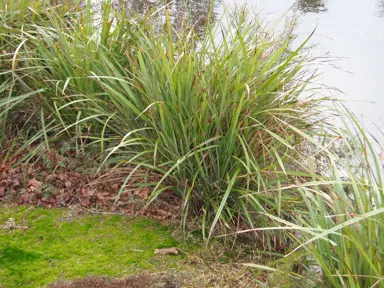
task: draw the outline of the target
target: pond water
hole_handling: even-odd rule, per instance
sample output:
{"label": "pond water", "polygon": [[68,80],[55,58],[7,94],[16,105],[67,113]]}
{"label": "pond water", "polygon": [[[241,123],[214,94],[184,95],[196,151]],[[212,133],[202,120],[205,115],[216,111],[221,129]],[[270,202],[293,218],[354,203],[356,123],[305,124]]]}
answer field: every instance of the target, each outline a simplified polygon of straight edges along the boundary
{"label": "pond water", "polygon": [[[303,38],[307,36],[317,27],[315,34],[311,41],[318,44],[315,49],[321,54],[329,53],[331,57],[341,57],[335,63],[339,69],[328,67],[323,69],[322,79],[318,80],[323,84],[340,89],[344,94],[333,91],[333,95],[348,101],[348,105],[357,115],[361,116],[365,127],[374,134],[382,145],[384,145],[384,136],[377,128],[384,130],[384,8],[384,0],[250,0],[246,3],[254,5],[258,10],[262,9],[267,18],[272,21],[276,19],[289,9],[298,10],[301,14],[298,32]],[[227,3],[234,3],[230,0],[227,0]]]}
{"label": "pond water", "polygon": [[[372,132],[382,145],[384,145],[384,134],[380,133],[380,129],[384,131],[384,74],[383,70],[384,64],[384,0],[225,0],[221,1],[215,0],[215,11],[217,15],[223,10],[222,2],[226,5],[240,5],[246,3],[261,12],[264,19],[273,22],[289,10],[300,13],[300,22],[297,33],[304,39],[317,27],[312,43],[316,43],[315,52],[321,55],[327,54],[338,59],[332,66],[322,68],[322,78],[318,81],[322,84],[338,89],[343,92],[329,91],[332,95],[349,101],[347,105],[358,115],[362,117],[365,128]],[[198,29],[203,29],[206,22],[211,0],[175,0],[168,2],[173,15],[184,15],[186,2],[191,20]],[[142,13],[165,2],[161,0],[115,0],[116,5],[120,5],[124,1],[127,8]]]}

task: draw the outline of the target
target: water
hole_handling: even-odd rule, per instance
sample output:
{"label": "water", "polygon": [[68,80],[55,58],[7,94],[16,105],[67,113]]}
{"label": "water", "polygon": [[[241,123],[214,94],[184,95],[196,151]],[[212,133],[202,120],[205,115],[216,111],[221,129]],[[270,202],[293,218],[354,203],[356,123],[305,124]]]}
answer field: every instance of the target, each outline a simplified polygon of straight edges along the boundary
{"label": "water", "polygon": [[[317,26],[316,32],[312,41],[319,44],[315,47],[317,53],[322,54],[328,53],[331,57],[341,57],[335,63],[339,69],[329,67],[323,69],[323,77],[319,81],[323,84],[340,89],[345,94],[329,91],[335,96],[348,101],[347,105],[358,115],[362,117],[365,127],[377,137],[380,143],[384,146],[384,136],[378,131],[377,127],[384,131],[384,44],[384,0],[262,0],[251,0],[247,2],[263,10],[268,19],[273,21],[293,6],[302,13],[298,32],[304,39]],[[228,0],[227,3],[233,3]]]}
{"label": "water", "polygon": [[[319,83],[336,88],[343,92],[329,91],[332,95],[348,101],[348,105],[357,115],[361,116],[365,127],[375,135],[384,147],[384,137],[376,127],[384,131],[384,116],[382,112],[384,107],[384,0],[247,0],[223,0],[226,5],[242,4],[246,3],[254,7],[256,11],[261,11],[264,19],[273,22],[290,9],[300,13],[300,24],[297,32],[303,40],[317,27],[312,42],[317,44],[315,53],[319,55],[327,54],[338,59],[335,63],[338,69],[330,66],[322,68],[322,76]],[[177,20],[182,18],[185,12],[185,3],[188,3],[188,13],[197,30],[203,30],[206,24],[208,12],[211,0],[175,0],[170,2],[170,9]],[[125,0],[127,9],[133,9],[139,13],[143,13],[160,4],[165,4],[160,0]],[[222,2],[215,0],[215,11],[218,15],[222,10]],[[115,0],[116,4],[120,5],[122,0]]]}

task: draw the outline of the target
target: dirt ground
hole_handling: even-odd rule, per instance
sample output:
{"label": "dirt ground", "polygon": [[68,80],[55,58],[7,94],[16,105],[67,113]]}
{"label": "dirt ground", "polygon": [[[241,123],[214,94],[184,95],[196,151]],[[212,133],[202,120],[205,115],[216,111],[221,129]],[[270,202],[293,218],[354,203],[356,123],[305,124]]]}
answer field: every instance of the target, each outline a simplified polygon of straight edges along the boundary
{"label": "dirt ground", "polygon": [[48,286],[50,288],[97,288],[101,287],[116,288],[177,288],[185,287],[189,288],[206,287],[233,287],[244,288],[261,287],[254,282],[252,273],[242,273],[235,275],[232,266],[231,271],[227,274],[218,272],[213,270],[211,272],[197,271],[169,273],[145,273],[128,277],[122,278],[94,277],[88,277],[67,282],[59,281]]}
{"label": "dirt ground", "polygon": [[101,287],[118,288],[173,288],[182,287],[182,282],[174,276],[163,274],[153,273],[155,274],[147,274],[135,275],[130,277],[124,278],[93,277],[88,277],[68,282],[56,282],[48,286],[51,288],[97,288]]}

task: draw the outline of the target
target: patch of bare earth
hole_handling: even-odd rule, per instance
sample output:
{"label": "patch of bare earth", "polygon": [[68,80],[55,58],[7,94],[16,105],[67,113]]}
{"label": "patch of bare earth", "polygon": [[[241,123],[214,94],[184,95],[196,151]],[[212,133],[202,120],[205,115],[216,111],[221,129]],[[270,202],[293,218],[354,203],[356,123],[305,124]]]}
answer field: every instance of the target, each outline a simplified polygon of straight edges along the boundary
{"label": "patch of bare earth", "polygon": [[157,273],[151,274],[144,274],[136,275],[124,278],[93,277],[88,277],[71,281],[59,281],[48,286],[51,288],[97,288],[99,287],[118,288],[173,288],[182,287],[180,281],[169,275]]}
{"label": "patch of bare earth", "polygon": [[192,269],[181,272],[148,273],[144,273],[123,278],[101,277],[87,277],[70,281],[60,281],[50,284],[48,288],[96,288],[100,287],[117,288],[176,288],[180,287],[191,288],[216,287],[230,288],[234,287],[239,288],[254,288],[261,287],[254,282],[254,274],[249,271],[234,268],[232,265],[218,265],[204,267],[204,269],[185,266]]}

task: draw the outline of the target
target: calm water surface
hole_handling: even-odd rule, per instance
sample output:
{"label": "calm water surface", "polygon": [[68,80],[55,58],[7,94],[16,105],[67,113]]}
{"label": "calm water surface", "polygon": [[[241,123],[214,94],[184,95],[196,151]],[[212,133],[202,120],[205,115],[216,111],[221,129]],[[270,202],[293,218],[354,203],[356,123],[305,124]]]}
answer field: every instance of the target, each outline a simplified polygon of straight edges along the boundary
{"label": "calm water surface", "polygon": [[[348,100],[348,106],[357,114],[363,117],[365,127],[375,135],[383,146],[384,144],[384,136],[374,127],[377,126],[384,131],[384,8],[384,0],[271,0],[250,0],[249,3],[264,11],[268,18],[273,21],[294,5],[294,9],[298,10],[302,13],[298,33],[304,38],[317,26],[313,42],[318,43],[315,49],[321,54],[329,53],[331,57],[342,57],[334,63],[341,69],[328,67],[323,69],[323,76],[319,81],[323,84],[340,89],[344,94],[333,92],[334,96]],[[228,0],[227,3],[232,3]]]}
{"label": "calm water surface", "polygon": [[[256,11],[262,11],[263,18],[272,22],[289,10],[300,13],[300,24],[297,32],[303,40],[317,27],[312,42],[317,44],[314,52],[318,55],[328,54],[332,57],[339,58],[334,64],[339,67],[322,67],[322,78],[318,81],[322,84],[336,88],[343,92],[329,91],[334,96],[348,100],[348,106],[358,115],[362,117],[365,127],[377,137],[382,145],[384,145],[384,136],[375,127],[379,128],[384,131],[384,31],[384,0],[236,0],[223,0],[226,5],[242,4],[246,3],[254,7]],[[191,21],[196,24],[197,29],[203,29],[207,19],[207,15],[211,0],[175,0],[170,2],[170,10],[173,12],[175,22],[183,18],[186,2]],[[165,2],[161,0],[125,0],[127,8],[140,12],[144,12]],[[217,15],[223,10],[221,1],[217,0],[215,4],[215,11]],[[118,6],[122,0],[115,0]]]}

